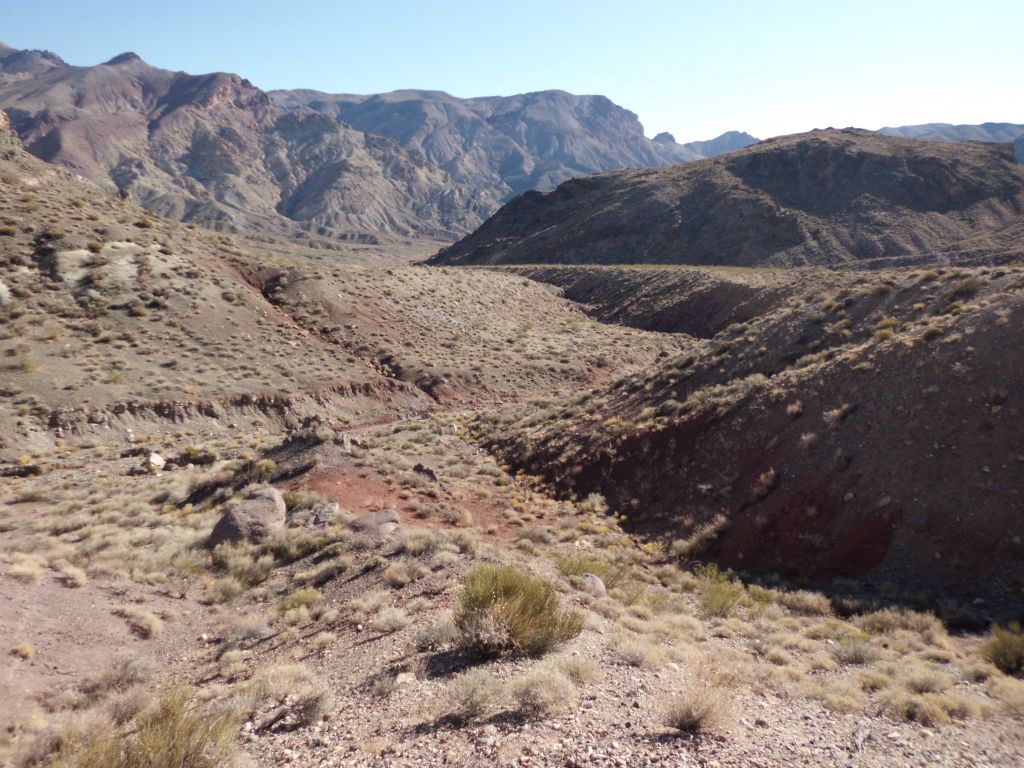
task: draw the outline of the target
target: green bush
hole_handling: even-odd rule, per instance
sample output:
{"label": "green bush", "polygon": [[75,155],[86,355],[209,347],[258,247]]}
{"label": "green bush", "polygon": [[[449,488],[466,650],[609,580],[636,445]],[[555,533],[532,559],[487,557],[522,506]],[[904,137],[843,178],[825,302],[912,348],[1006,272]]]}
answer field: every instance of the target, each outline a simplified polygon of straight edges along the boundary
{"label": "green bush", "polygon": [[707,615],[715,617],[728,617],[736,605],[742,598],[744,594],[743,586],[718,569],[716,565],[711,564],[698,569],[697,574],[701,582],[699,600],[704,611]]}
{"label": "green bush", "polygon": [[464,592],[455,612],[454,623],[459,632],[463,647],[474,652],[490,655],[506,652],[529,655],[541,655],[559,644],[576,636],[582,631],[583,618],[577,611],[561,609],[554,586],[549,582],[532,576],[515,566],[507,565],[479,564],[466,574]]}
{"label": "green bush", "polygon": [[53,768],[176,768],[224,768],[232,763],[237,751],[236,736],[240,718],[233,710],[212,710],[191,706],[187,688],[173,688],[165,693],[154,708],[135,720],[130,735],[123,735],[105,723],[69,737],[52,761]]}
{"label": "green bush", "polygon": [[599,557],[573,554],[571,555],[557,555],[554,559],[561,573],[566,576],[579,576],[588,573],[598,576],[609,590],[620,584],[629,574],[629,568],[621,564],[614,563]]}
{"label": "green bush", "polygon": [[1019,622],[1013,622],[1008,627],[1004,628],[997,625],[992,627],[990,638],[982,648],[983,655],[994,665],[1006,674],[1018,676],[1024,676],[1024,632]]}

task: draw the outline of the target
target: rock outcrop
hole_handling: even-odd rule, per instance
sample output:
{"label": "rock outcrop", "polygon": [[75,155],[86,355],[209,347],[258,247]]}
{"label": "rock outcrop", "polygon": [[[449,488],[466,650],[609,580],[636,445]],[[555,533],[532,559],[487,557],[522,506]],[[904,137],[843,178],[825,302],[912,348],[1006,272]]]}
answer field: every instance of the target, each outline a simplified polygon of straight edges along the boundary
{"label": "rock outcrop", "polygon": [[213,547],[223,543],[237,543],[244,542],[257,543],[263,541],[275,531],[282,529],[286,521],[286,505],[281,493],[276,488],[266,487],[253,492],[240,502],[229,509],[216,524],[208,540],[208,546]]}

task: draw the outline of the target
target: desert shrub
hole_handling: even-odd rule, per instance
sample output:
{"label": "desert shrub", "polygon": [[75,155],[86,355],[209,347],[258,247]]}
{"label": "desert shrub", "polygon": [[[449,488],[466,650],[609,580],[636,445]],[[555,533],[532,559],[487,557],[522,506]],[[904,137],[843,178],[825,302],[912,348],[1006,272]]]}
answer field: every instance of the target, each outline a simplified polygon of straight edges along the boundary
{"label": "desert shrub", "polygon": [[286,505],[286,509],[290,512],[303,509],[312,509],[323,506],[329,502],[326,496],[315,491],[299,490],[292,490],[290,491],[283,491],[282,496]]}
{"label": "desert shrub", "polygon": [[1014,622],[1007,627],[993,626],[988,641],[982,646],[982,655],[1004,673],[1017,676],[1024,676],[1024,633],[1020,623]]}
{"label": "desert shrub", "polygon": [[286,529],[275,531],[261,546],[268,552],[280,563],[290,563],[300,559],[314,552],[321,550],[331,543],[331,539],[324,534],[303,529]]}
{"label": "desert shrub", "polygon": [[602,558],[580,554],[557,555],[554,559],[561,573],[567,576],[580,576],[586,573],[594,574],[600,578],[608,589],[612,589],[624,580],[628,575],[628,568],[620,564],[611,562]]}
{"label": "desert shrub", "polygon": [[927,693],[936,693],[946,690],[952,682],[946,676],[935,670],[925,666],[915,664],[903,672],[902,680],[906,688],[912,692],[920,694]]}
{"label": "desert shrub", "polygon": [[963,702],[960,698],[933,693],[927,693],[920,695],[894,689],[883,692],[879,698],[880,708],[884,711],[908,721],[915,722],[925,726],[939,725],[948,722],[951,716],[961,718],[968,714]]}
{"label": "desert shrub", "polygon": [[779,592],[777,596],[777,602],[795,613],[806,615],[829,615],[832,611],[831,601],[824,594],[803,590],[798,590],[791,592]]}
{"label": "desert shrub", "polygon": [[292,610],[297,608],[310,606],[321,598],[321,593],[315,588],[306,587],[295,590],[281,600],[278,608],[279,614],[284,614]]}
{"label": "desert shrub", "polygon": [[715,564],[701,567],[697,573],[701,585],[699,599],[703,611],[709,616],[724,618],[730,615],[743,596],[744,592],[742,585],[735,581],[727,574],[720,571]]}
{"label": "desert shrub", "polygon": [[592,682],[598,682],[604,679],[604,673],[596,662],[590,659],[569,656],[555,660],[553,664],[577,686],[583,686]]}
{"label": "desert shrub", "polygon": [[250,586],[260,583],[266,579],[275,567],[275,561],[273,556],[269,554],[260,554],[258,549],[252,545],[236,545],[225,543],[216,547],[212,553],[213,566],[227,571],[229,575],[245,586]]}
{"label": "desert shrub", "polygon": [[401,551],[406,554],[412,557],[425,557],[433,554],[441,549],[445,543],[445,538],[441,535],[435,532],[423,532],[417,531],[404,537],[401,543]]}
{"label": "desert shrub", "polygon": [[550,715],[572,703],[578,694],[576,687],[571,680],[558,670],[546,666],[534,670],[513,681],[511,691],[518,713],[529,718],[541,718]]}
{"label": "desert shrub", "polygon": [[695,734],[719,731],[725,727],[727,721],[728,705],[727,699],[720,689],[707,685],[700,685],[694,688],[675,695],[666,708],[663,715],[664,724],[676,731],[686,734]]}
{"label": "desert shrub", "polygon": [[687,560],[697,558],[707,553],[718,538],[728,526],[728,519],[720,513],[707,522],[697,527],[689,537],[673,541],[668,551],[672,556]]}
{"label": "desert shrub", "polygon": [[612,649],[618,657],[628,665],[640,668],[657,668],[663,665],[666,659],[664,651],[656,645],[646,640],[627,636],[622,636],[614,641]]}
{"label": "desert shrub", "polygon": [[135,719],[132,733],[124,736],[101,720],[87,730],[69,736],[51,762],[53,768],[165,768],[170,765],[179,768],[223,768],[231,763],[238,751],[235,737],[239,723],[238,715],[234,710],[196,708],[191,705],[188,689],[174,688],[164,693],[154,708]]}
{"label": "desert shrub", "polygon": [[942,624],[935,615],[902,609],[886,608],[857,617],[853,622],[862,630],[871,634],[888,634],[900,629],[916,632],[922,634],[934,634],[942,631]]}
{"label": "desert shrub", "polygon": [[322,562],[312,569],[295,574],[294,579],[299,582],[316,587],[326,584],[349,569],[352,564],[351,558],[346,555],[341,554]]}
{"label": "desert shrub", "polygon": [[69,563],[62,562],[55,565],[57,571],[61,582],[66,586],[72,588],[79,588],[85,586],[88,580],[86,573],[84,570]]}
{"label": "desert shrub", "polygon": [[1024,681],[1004,676],[998,676],[990,680],[988,684],[991,695],[1001,702],[1005,711],[1012,716],[1019,717],[1024,717]]}
{"label": "desert shrub", "polygon": [[419,651],[435,650],[452,645],[459,639],[460,633],[451,621],[446,620],[425,627],[417,632],[414,638],[414,645]]}
{"label": "desert shrub", "polygon": [[138,659],[131,657],[124,657],[115,660],[84,680],[79,686],[79,691],[84,697],[84,704],[96,701],[111,693],[122,692],[136,685],[147,682],[151,675],[149,668]]}
{"label": "desert shrub", "polygon": [[391,600],[391,593],[386,590],[373,590],[362,594],[361,596],[350,601],[349,606],[352,620],[355,624],[364,622],[384,609]]}
{"label": "desert shrub", "polygon": [[110,694],[103,707],[115,724],[124,725],[136,717],[148,707],[152,701],[152,692],[143,686],[135,686],[124,691]]}
{"label": "desert shrub", "polygon": [[947,297],[951,299],[962,298],[966,298],[972,296],[982,284],[980,279],[976,276],[970,276],[954,284],[947,292]]}
{"label": "desert shrub", "polygon": [[301,692],[310,689],[314,677],[309,668],[298,664],[282,664],[260,669],[247,683],[236,691],[234,699],[245,712],[254,712],[270,702],[280,703],[290,696],[296,696]]}
{"label": "desert shrub", "polygon": [[410,623],[410,619],[404,610],[396,607],[390,607],[381,611],[374,621],[374,627],[379,631],[388,633],[397,631],[406,627]]}
{"label": "desert shrub", "polygon": [[116,610],[115,614],[125,619],[132,631],[139,636],[146,639],[154,638],[162,631],[163,623],[161,619],[153,613],[137,606],[125,606]]}
{"label": "desert shrub", "polygon": [[306,727],[319,722],[334,709],[335,703],[334,697],[326,687],[316,686],[300,693],[291,707],[296,723],[300,727]]}
{"label": "desert shrub", "polygon": [[545,580],[535,577],[512,565],[478,564],[466,574],[463,594],[454,614],[454,622],[460,633],[463,646],[478,653],[493,654],[507,651],[530,655],[539,655],[576,636],[583,630],[583,618],[577,611],[561,609],[554,586]]}
{"label": "desert shrub", "polygon": [[390,565],[382,574],[382,580],[389,586],[398,589],[402,588],[412,581],[423,576],[427,570],[418,563],[414,565],[403,561],[398,561]]}
{"label": "desert shrub", "polygon": [[499,701],[504,693],[504,685],[491,674],[481,669],[473,669],[461,675],[453,681],[448,690],[453,714],[463,720],[471,720],[481,717]]}
{"label": "desert shrub", "polygon": [[878,656],[877,650],[868,642],[864,640],[853,639],[835,644],[831,650],[832,658],[841,665],[864,665],[876,660]]}

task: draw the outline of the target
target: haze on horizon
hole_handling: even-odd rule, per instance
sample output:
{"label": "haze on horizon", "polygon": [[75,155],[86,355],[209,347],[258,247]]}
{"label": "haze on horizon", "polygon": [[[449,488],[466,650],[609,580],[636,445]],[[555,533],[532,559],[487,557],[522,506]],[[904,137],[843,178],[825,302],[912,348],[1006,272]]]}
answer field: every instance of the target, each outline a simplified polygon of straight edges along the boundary
{"label": "haze on horizon", "polygon": [[638,114],[649,136],[668,130],[680,141],[711,138],[727,130],[743,130],[762,138],[830,126],[871,128],[922,123],[1024,122],[1024,102],[1018,98],[1017,52],[1024,47],[1024,5],[1006,0],[981,0],[972,4],[921,2],[752,2],[748,1],[623,3],[603,0],[526,1],[498,6],[463,0],[440,0],[429,5],[395,0],[367,3],[296,0],[283,9],[269,0],[165,3],[113,1],[79,3],[39,0],[7,9],[0,39],[11,47],[50,49],[72,64],[97,64],[130,49],[155,66],[194,73],[234,71],[263,89],[308,88],[337,93],[374,93],[408,88],[446,91],[460,97],[510,94],[555,88],[577,93],[600,93]]}

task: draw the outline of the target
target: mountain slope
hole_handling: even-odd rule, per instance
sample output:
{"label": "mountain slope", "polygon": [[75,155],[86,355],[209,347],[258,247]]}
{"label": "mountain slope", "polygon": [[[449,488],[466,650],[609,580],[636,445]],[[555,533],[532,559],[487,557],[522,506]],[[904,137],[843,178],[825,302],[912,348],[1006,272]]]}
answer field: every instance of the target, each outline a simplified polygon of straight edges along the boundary
{"label": "mountain slope", "polygon": [[[689,340],[591,322],[572,304],[537,283],[488,271],[430,270],[401,264],[399,247],[317,242],[316,247],[270,236],[227,236],[151,215],[73,173],[29,155],[7,129],[7,115],[0,110],[0,393],[0,464],[72,436],[110,430],[170,429],[178,424],[217,430],[232,422],[257,431],[267,424],[296,424],[309,417],[358,422],[392,413],[582,385],[620,371],[630,370],[685,346]],[[502,296],[502,312],[493,312],[493,296]]]}
{"label": "mountain slope", "polygon": [[[745,281],[750,297],[776,292],[781,300],[747,303],[747,314],[680,356],[586,393],[503,414],[481,414],[475,428],[485,446],[514,469],[540,476],[570,498],[603,493],[612,512],[628,515],[632,529],[664,543],[681,542],[672,551],[746,571],[816,578],[865,577],[915,590],[983,597],[1018,612],[1024,575],[1024,552],[1020,545],[1022,392],[1012,384],[1024,375],[1019,357],[1005,353],[1018,345],[1024,304],[1023,267],[916,270],[780,272],[768,287],[762,274],[676,268],[549,267],[535,275],[571,287],[585,282],[598,316],[610,296],[628,308],[620,320],[651,326],[647,303],[660,300],[659,327],[692,330],[710,306],[726,305]],[[674,306],[664,301],[664,288],[674,283],[683,299]]]}
{"label": "mountain slope", "polygon": [[371,95],[327,94],[310,90],[270,91],[271,100],[279,107],[292,112],[317,111],[342,120],[359,129],[392,138],[406,148],[420,150],[427,159],[496,204],[531,189],[549,189],[570,178],[624,167],[654,167],[711,156],[751,144],[757,139],[734,131],[710,141],[681,145],[664,132],[653,140],[647,139],[636,115],[602,96],[578,95],[554,90],[499,97],[461,99],[439,91],[408,90]]}
{"label": "mountain slope", "polygon": [[1024,167],[1016,162],[1011,145],[974,143],[952,144],[906,140],[855,129],[829,130],[768,140],[726,156],[662,169],[618,171],[566,182],[550,193],[530,192],[510,202],[470,236],[432,257],[433,264],[577,263],[679,263],[747,266],[812,264],[876,266],[925,262],[973,262],[1013,260],[1024,253]]}
{"label": "mountain slope", "polygon": [[371,242],[390,235],[448,238],[472,228],[485,210],[443,172],[385,138],[370,136],[321,114],[284,114],[274,108],[266,94],[236,75],[221,73],[197,76],[152,67],[133,54],[123,54],[99,66],[71,67],[51,54],[4,49],[0,51],[0,104],[27,148],[41,158],[65,166],[98,183],[118,189],[130,199],[161,214],[186,221],[231,228],[252,227],[276,233],[307,233]]}

